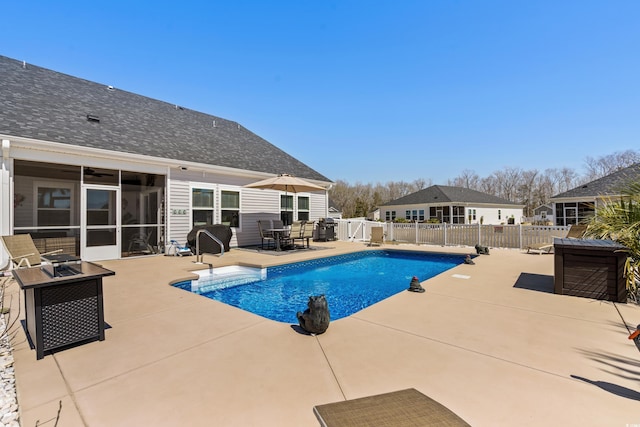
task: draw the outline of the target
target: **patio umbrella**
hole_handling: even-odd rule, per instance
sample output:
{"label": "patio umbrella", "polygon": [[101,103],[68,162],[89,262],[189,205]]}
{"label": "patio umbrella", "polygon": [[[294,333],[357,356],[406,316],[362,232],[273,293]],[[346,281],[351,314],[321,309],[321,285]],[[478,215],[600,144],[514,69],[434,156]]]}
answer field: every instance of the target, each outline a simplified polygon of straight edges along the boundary
{"label": "patio umbrella", "polygon": [[[271,189],[285,192],[285,201],[288,192],[296,193],[301,192],[326,190],[324,188],[300,178],[298,178],[288,174],[281,174],[275,177],[269,178],[246,185],[244,187],[248,188]],[[288,202],[286,208],[288,211]]]}
{"label": "patio umbrella", "polygon": [[269,178],[246,185],[243,187],[252,188],[269,189],[295,193],[309,191],[313,191],[326,190],[324,188],[300,178],[298,178],[288,174],[281,174],[275,177]]}

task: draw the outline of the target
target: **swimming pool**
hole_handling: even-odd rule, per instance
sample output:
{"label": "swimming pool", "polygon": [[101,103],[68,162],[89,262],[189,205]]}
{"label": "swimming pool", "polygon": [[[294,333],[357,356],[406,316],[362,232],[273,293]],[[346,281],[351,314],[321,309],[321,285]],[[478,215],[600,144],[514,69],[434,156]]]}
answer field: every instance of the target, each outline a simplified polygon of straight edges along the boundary
{"label": "swimming pool", "polygon": [[412,277],[416,276],[423,281],[463,263],[465,255],[440,254],[393,250],[374,250],[329,257],[271,267],[252,273],[242,274],[237,282],[231,275],[217,283],[207,282],[204,273],[200,280],[181,282],[173,285],[185,290],[199,293],[204,296],[280,322],[297,323],[296,312],[306,310],[309,296],[325,294],[333,321],[350,315],[408,288]]}

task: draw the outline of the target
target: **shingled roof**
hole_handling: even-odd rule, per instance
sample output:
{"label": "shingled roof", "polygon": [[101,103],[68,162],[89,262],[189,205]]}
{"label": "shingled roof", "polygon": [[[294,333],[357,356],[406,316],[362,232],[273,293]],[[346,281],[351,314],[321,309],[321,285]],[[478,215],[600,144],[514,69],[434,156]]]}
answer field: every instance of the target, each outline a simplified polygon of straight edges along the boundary
{"label": "shingled roof", "polygon": [[593,198],[597,196],[611,196],[620,195],[625,187],[629,184],[635,181],[640,181],[640,163],[636,163],[611,174],[562,193],[553,196],[552,199],[569,198]]}
{"label": "shingled roof", "polygon": [[31,138],[39,140],[162,158],[276,174],[285,173],[304,178],[330,182],[331,180],[235,122],[75,77],[0,56],[0,135]]}
{"label": "shingled roof", "polygon": [[384,204],[384,206],[395,205],[432,204],[449,203],[486,204],[522,206],[506,199],[466,188],[447,186],[435,185]]}

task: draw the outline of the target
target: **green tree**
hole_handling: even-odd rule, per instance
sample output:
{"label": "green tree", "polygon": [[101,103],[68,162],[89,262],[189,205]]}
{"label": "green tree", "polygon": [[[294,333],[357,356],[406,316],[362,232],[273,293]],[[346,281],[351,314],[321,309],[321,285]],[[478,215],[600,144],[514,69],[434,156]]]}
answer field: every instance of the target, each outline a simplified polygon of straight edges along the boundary
{"label": "green tree", "polygon": [[625,266],[625,277],[629,297],[638,303],[640,299],[640,196],[640,181],[628,186],[623,192],[620,200],[609,200],[604,204],[596,208],[596,214],[589,220],[586,235],[588,237],[613,240],[627,247],[628,256]]}

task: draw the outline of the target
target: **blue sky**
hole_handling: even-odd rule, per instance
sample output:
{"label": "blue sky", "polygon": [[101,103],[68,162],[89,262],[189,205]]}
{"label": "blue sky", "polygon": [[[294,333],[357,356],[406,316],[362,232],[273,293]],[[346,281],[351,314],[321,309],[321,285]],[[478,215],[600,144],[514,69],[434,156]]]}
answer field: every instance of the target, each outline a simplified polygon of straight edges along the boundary
{"label": "blue sky", "polygon": [[41,66],[238,122],[331,179],[367,183],[427,178],[440,185],[467,168],[484,177],[507,166],[534,169],[570,167],[582,174],[585,159],[640,147],[640,1],[617,1],[411,1],[309,1],[119,1],[27,1],[4,2],[0,54]]}

